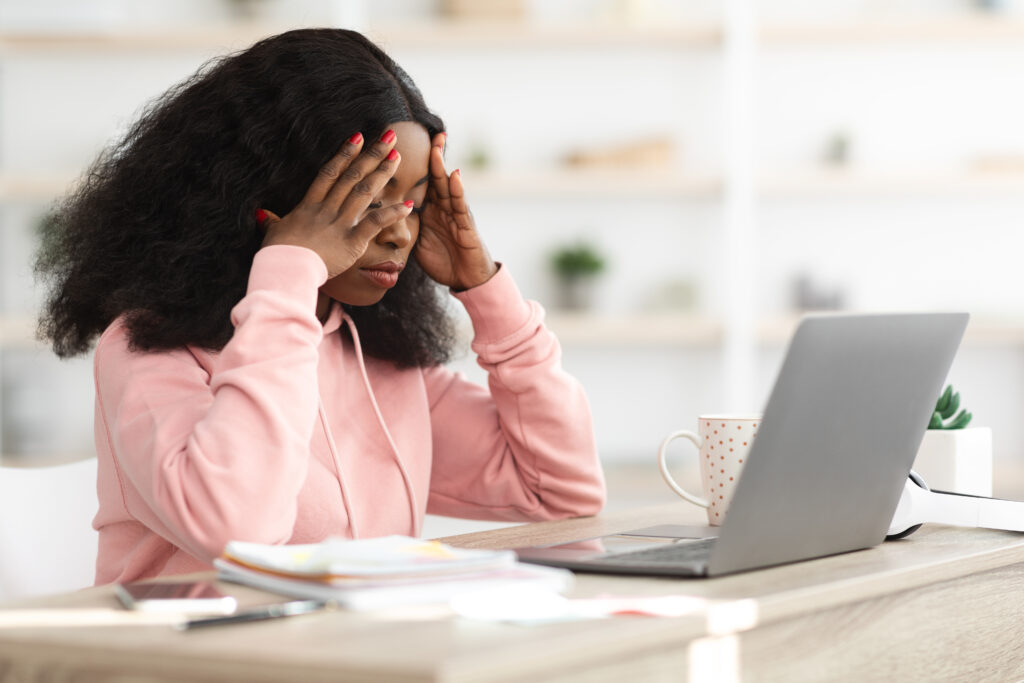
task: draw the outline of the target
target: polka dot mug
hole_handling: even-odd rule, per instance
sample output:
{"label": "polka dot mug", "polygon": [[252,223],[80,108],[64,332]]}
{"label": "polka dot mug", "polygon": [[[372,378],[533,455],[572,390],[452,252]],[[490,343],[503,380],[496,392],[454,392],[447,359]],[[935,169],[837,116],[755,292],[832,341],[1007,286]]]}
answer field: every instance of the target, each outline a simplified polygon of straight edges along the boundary
{"label": "polka dot mug", "polygon": [[[679,430],[668,435],[661,444],[658,451],[659,470],[666,482],[673,491],[689,502],[707,509],[709,524],[716,526],[722,524],[736,484],[761,420],[760,415],[703,415],[698,418],[698,431]],[[678,438],[688,439],[698,450],[703,498],[693,494],[681,487],[669,473],[666,460],[666,453],[671,442]]]}

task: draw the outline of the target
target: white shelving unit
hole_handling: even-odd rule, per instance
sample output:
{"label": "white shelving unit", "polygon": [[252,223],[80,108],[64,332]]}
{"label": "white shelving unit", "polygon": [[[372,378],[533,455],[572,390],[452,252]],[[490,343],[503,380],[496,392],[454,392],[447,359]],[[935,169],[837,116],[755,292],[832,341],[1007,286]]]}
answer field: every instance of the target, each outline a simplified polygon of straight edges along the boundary
{"label": "white shelving unit", "polygon": [[[972,169],[883,171],[866,168],[833,169],[812,166],[772,170],[757,167],[753,148],[756,142],[755,63],[778,48],[813,49],[841,44],[867,48],[880,44],[1013,46],[1024,40],[1024,21],[970,14],[959,17],[822,24],[758,24],[752,0],[726,0],[719,25],[654,27],[489,25],[448,22],[366,32],[386,48],[428,50],[457,55],[462,51],[577,50],[677,51],[711,55],[722,70],[722,137],[726,144],[718,171],[659,169],[627,173],[543,168],[474,172],[469,184],[476,202],[565,198],[576,203],[598,200],[701,202],[721,210],[721,219],[710,240],[732,255],[720,280],[730,286],[714,312],[603,312],[588,314],[550,312],[549,321],[566,346],[616,352],[633,347],[642,355],[654,347],[690,352],[720,352],[724,406],[751,405],[758,353],[765,347],[777,347],[787,339],[796,319],[789,316],[764,316],[755,305],[760,254],[756,248],[760,207],[770,202],[839,197],[979,196],[1014,197],[1024,194],[1024,173]],[[73,58],[79,54],[123,55],[207,51],[214,53],[242,47],[289,26],[252,24],[181,29],[95,31],[72,34],[0,34],[0,61],[22,57]],[[45,203],[64,192],[76,178],[73,168],[26,173],[0,168],[0,205]],[[990,317],[973,322],[965,343],[978,347],[1024,348],[1024,319]],[[0,315],[0,356],[5,349],[38,349],[31,315]]]}

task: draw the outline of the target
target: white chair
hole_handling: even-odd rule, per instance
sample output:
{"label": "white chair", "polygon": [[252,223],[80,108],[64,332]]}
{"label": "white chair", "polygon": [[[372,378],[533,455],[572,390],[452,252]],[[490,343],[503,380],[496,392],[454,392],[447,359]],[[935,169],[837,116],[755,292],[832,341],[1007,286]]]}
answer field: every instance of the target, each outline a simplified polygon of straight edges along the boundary
{"label": "white chair", "polygon": [[98,507],[96,488],[97,461],[94,457],[73,463],[47,467],[0,467],[0,602],[79,589],[93,584],[99,534],[90,526]]}

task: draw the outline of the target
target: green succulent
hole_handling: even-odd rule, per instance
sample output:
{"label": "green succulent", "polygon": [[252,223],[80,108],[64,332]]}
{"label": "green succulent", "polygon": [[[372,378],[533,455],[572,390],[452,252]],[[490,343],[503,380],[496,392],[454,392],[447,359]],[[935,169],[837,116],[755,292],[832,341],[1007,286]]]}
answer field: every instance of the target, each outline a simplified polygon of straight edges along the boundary
{"label": "green succulent", "polygon": [[960,408],[960,394],[954,391],[952,385],[948,385],[938,400],[930,421],[928,428],[938,430],[949,430],[962,429],[968,425],[972,418],[972,414]]}
{"label": "green succulent", "polygon": [[605,259],[595,248],[584,242],[571,245],[566,245],[557,249],[551,256],[552,266],[559,275],[565,277],[574,277],[595,275],[601,272],[605,267]]}

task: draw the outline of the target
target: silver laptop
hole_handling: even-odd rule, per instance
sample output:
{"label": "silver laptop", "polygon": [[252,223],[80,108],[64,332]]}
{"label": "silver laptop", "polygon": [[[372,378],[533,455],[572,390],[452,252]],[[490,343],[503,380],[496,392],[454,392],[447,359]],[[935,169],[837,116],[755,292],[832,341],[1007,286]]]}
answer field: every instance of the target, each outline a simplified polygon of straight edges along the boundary
{"label": "silver laptop", "polygon": [[874,547],[885,538],[906,479],[966,327],[969,315],[962,313],[931,314],[828,315],[804,317],[793,336],[722,527],[677,527],[678,520],[664,520],[666,525],[554,546],[516,549],[521,561],[592,572],[684,576],[715,576]]}

